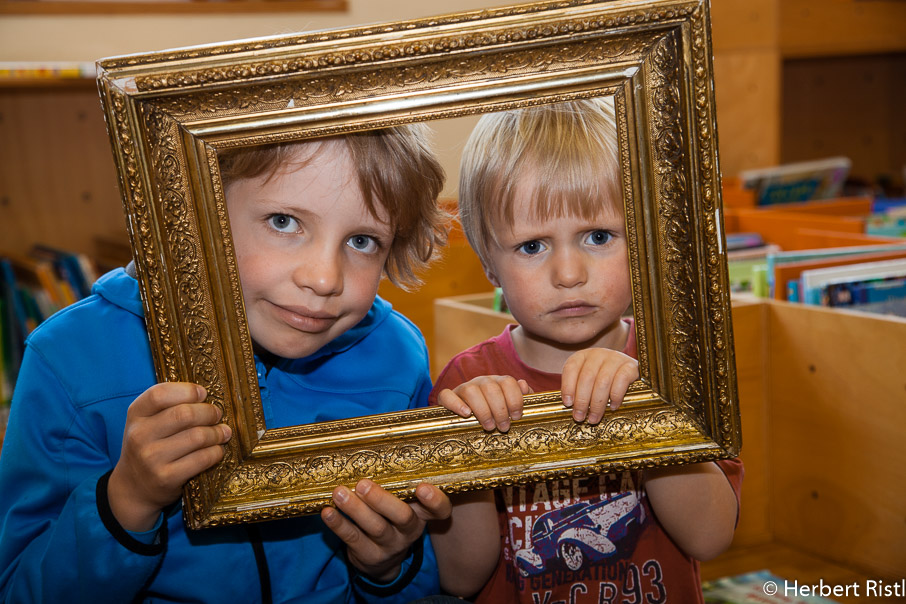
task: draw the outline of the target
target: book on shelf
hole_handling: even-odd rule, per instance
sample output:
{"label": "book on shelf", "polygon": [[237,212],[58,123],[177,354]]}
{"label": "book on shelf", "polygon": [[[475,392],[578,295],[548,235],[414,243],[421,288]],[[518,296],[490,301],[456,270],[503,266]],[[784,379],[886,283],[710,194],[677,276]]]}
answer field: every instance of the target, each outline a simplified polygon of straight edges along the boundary
{"label": "book on shelf", "polygon": [[[775,244],[770,244],[763,241],[760,235],[749,233],[727,234],[727,254],[729,279],[731,292],[737,293],[744,292],[763,297],[767,296],[766,260],[769,254],[779,252],[781,248]],[[741,244],[736,242],[746,242]]]}
{"label": "book on shelf", "polygon": [[740,232],[736,233],[727,233],[725,237],[726,241],[726,249],[728,253],[738,251],[762,248],[766,244],[761,234],[754,232]]}
{"label": "book on shelf", "polygon": [[906,237],[906,206],[902,206],[883,212],[873,212],[866,220],[866,234],[877,236],[892,237]]}
{"label": "book on shelf", "polygon": [[9,403],[21,361],[27,336],[43,321],[59,310],[89,295],[91,287],[98,276],[94,263],[87,256],[37,244],[26,254],[0,253],[0,405]]}
{"label": "book on shelf", "polygon": [[812,604],[835,604],[836,600],[829,599],[818,595],[801,595],[795,592],[800,591],[795,589],[791,590],[787,588],[797,583],[775,575],[768,570],[761,570],[753,572],[707,581],[702,584],[703,599],[706,604],[744,604],[759,603]]}
{"label": "book on shelf", "polygon": [[69,303],[90,295],[90,287],[97,278],[96,270],[90,260],[83,254],[74,253],[37,243],[32,249],[30,255],[34,258],[50,262],[55,269],[60,281],[66,288],[72,299]]}
{"label": "book on shelf", "polygon": [[776,285],[772,295],[774,299],[796,302],[801,301],[800,288],[800,278],[803,271],[870,262],[906,258],[906,246],[902,249],[883,252],[862,253],[840,256],[825,257],[821,258],[784,263],[779,263],[774,266],[773,281]]}
{"label": "book on shelf", "polygon": [[872,201],[872,205],[871,210],[872,214],[884,214],[894,216],[906,216],[906,197],[900,198],[876,197]]}
{"label": "book on shelf", "polygon": [[802,301],[807,304],[841,307],[846,307],[856,310],[906,316],[906,258],[847,265],[803,271],[800,278],[800,287]]}
{"label": "book on shelf", "polygon": [[25,306],[16,284],[11,265],[7,259],[0,257],[0,335],[2,335],[2,346],[0,346],[0,362],[3,372],[2,384],[3,388],[2,400],[4,404],[8,404],[24,350],[25,327],[26,321]]}
{"label": "book on shelf", "polygon": [[756,205],[762,206],[822,199],[838,198],[842,193],[844,184],[851,168],[851,160],[845,157],[833,157],[819,160],[784,164],[777,166],[744,171],[739,174],[739,179],[743,188],[755,191]]}
{"label": "book on shelf", "polygon": [[[776,287],[787,287],[787,283],[775,281],[779,266],[808,261],[830,261],[836,259],[840,259],[851,256],[892,252],[906,252],[906,240],[902,243],[890,243],[841,247],[800,250],[780,251],[769,253],[766,258],[767,286],[769,296],[775,297]],[[800,301],[798,298],[790,301]]]}
{"label": "book on shelf", "polygon": [[889,278],[828,284],[822,291],[822,302],[831,307],[845,308],[878,314],[894,315],[906,317],[906,277]]}
{"label": "book on shelf", "polygon": [[66,62],[54,61],[50,62],[32,61],[0,61],[0,80],[41,79],[57,80],[62,79],[95,79],[97,75],[96,67],[94,62]]}

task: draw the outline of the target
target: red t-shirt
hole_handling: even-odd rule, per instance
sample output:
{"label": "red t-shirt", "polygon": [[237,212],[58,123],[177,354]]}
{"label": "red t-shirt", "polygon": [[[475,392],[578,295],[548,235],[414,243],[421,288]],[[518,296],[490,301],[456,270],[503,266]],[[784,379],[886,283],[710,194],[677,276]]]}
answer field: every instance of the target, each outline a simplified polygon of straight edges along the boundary
{"label": "red t-shirt", "polygon": [[[664,531],[651,510],[637,470],[590,477],[566,479],[496,489],[495,494],[501,537],[501,554],[496,570],[475,601],[482,604],[517,602],[528,604],[654,604],[668,602],[703,602],[698,562],[682,552]],[[512,324],[500,335],[467,350],[453,358],[440,374],[429,401],[435,405],[437,393],[482,375],[507,375],[526,380],[535,392],[560,390],[562,376],[533,369],[520,360],[511,339]],[[740,460],[717,461],[739,499],[743,470]],[[630,337],[622,353],[637,357],[634,325],[630,319]]]}

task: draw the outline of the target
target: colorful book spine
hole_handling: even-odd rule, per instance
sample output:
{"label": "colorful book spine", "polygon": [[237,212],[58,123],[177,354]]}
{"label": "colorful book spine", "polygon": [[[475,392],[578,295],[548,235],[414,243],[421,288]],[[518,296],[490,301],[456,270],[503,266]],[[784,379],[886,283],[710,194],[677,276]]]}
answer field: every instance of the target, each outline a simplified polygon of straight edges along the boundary
{"label": "colorful book spine", "polygon": [[[894,260],[848,265],[803,271],[800,278],[800,285],[803,302],[814,305],[842,305],[852,299],[852,295],[872,292],[871,295],[881,295],[874,293],[884,291],[884,281],[894,284],[890,289],[891,294],[895,296],[897,280],[906,278],[906,259]],[[835,303],[830,299],[835,296]]]}
{"label": "colorful book spine", "polygon": [[93,263],[85,257],[45,246],[36,246],[28,255],[0,254],[0,408],[11,399],[13,389],[25,347],[25,339],[41,322],[62,308],[90,294],[90,289],[97,277],[97,273]]}

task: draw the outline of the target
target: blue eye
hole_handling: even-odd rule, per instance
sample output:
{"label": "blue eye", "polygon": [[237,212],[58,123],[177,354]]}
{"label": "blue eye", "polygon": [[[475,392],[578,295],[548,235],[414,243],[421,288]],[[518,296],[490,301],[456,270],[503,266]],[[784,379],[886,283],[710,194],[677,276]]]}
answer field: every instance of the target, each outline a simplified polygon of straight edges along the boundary
{"label": "blue eye", "polygon": [[597,230],[590,233],[586,239],[586,243],[597,246],[607,244],[613,237],[612,233],[602,230]]}
{"label": "blue eye", "polygon": [[373,237],[365,235],[354,235],[347,240],[347,245],[358,251],[366,253],[373,253],[377,251],[379,247],[378,242]]}
{"label": "blue eye", "polygon": [[533,241],[528,241],[521,244],[518,249],[521,253],[528,255],[534,255],[539,253],[546,249],[545,245],[541,241],[535,240],[531,240]]}
{"label": "blue eye", "polygon": [[295,218],[284,214],[275,214],[267,217],[268,225],[276,231],[283,233],[293,233],[299,231],[299,225]]}

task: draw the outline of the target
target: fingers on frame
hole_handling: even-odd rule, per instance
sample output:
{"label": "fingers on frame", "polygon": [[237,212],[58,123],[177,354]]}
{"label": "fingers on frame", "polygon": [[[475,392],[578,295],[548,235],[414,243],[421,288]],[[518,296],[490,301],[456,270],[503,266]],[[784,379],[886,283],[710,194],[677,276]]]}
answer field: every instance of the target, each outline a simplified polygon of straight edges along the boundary
{"label": "fingers on frame", "polygon": [[224,449],[218,444],[193,450],[186,455],[180,457],[170,464],[169,474],[171,483],[181,485],[202,472],[210,468],[222,460],[224,453]]}
{"label": "fingers on frame", "polygon": [[434,485],[429,483],[420,483],[416,489],[417,503],[410,504],[418,518],[425,521],[449,518],[452,512],[452,503],[449,497],[442,491]]}
{"label": "fingers on frame", "polygon": [[572,407],[576,398],[577,392],[577,385],[579,373],[583,365],[580,356],[574,354],[567,359],[561,374],[561,394],[564,405],[568,407]]}
{"label": "fingers on frame", "polygon": [[[338,538],[351,548],[358,549],[358,544],[365,542],[365,536],[358,526],[346,517],[336,508],[328,506],[321,510],[321,517],[324,522]],[[336,492],[335,490],[334,500],[336,504]]]}
{"label": "fingers on frame", "polygon": [[334,503],[362,533],[375,542],[386,542],[392,538],[397,531],[405,532],[418,524],[419,520],[410,506],[368,479],[364,479],[357,483],[355,493],[343,485],[334,490]]}
{"label": "fingers on frame", "polygon": [[[501,431],[507,431],[510,426],[510,412],[506,389],[506,381],[488,381],[481,384],[481,390],[484,398],[487,402],[492,418],[486,422],[482,420],[482,426],[487,430],[493,430],[495,426]],[[518,395],[521,400],[521,392]]]}
{"label": "fingers on frame", "polygon": [[638,377],[637,363],[622,363],[612,375],[608,373],[604,374],[603,378],[596,381],[592,404],[588,418],[589,423],[596,424],[603,418],[605,410],[609,407],[613,411],[617,410],[621,405],[629,387]]}
{"label": "fingers on frame", "polygon": [[444,389],[438,394],[437,401],[439,405],[465,418],[469,417],[473,414],[473,410],[469,406],[457,393],[450,389]]}
{"label": "fingers on frame", "polygon": [[476,418],[485,430],[494,430],[495,419],[482,384],[473,382],[469,382],[456,389],[456,395],[460,397],[471,410],[472,415]]}
{"label": "fingers on frame", "polygon": [[620,367],[614,376],[611,386],[610,399],[610,406],[612,410],[618,409],[621,405],[628,389],[631,384],[639,378],[638,366],[636,362],[624,364]]}
{"label": "fingers on frame", "polygon": [[589,406],[587,421],[591,424],[596,424],[600,422],[604,415],[606,409],[610,403],[611,391],[612,393],[613,376],[606,374],[598,377],[594,383],[594,387]]}
{"label": "fingers on frame", "polygon": [[516,380],[515,378],[507,377],[501,383],[507,407],[508,415],[510,419],[515,420],[521,419],[523,412],[524,405],[523,396],[528,393],[524,390],[529,387],[524,380]]}
{"label": "fingers on frame", "polygon": [[[229,439],[229,428],[225,426],[197,426],[160,439],[151,440],[145,443],[135,441],[133,446],[144,467],[163,473],[175,473],[185,477],[183,481],[214,465],[222,459],[224,452],[222,445]],[[191,466],[188,471],[177,470],[183,466]]]}
{"label": "fingers on frame", "polygon": [[164,382],[153,385],[140,395],[136,399],[130,407],[133,412],[143,416],[149,416],[154,415],[168,408],[184,403],[200,403],[205,400],[206,394],[204,388],[195,384],[186,382]]}
{"label": "fingers on frame", "polygon": [[[606,406],[609,389],[610,375],[602,371],[600,365],[595,363],[585,363],[577,367],[575,379],[569,382],[575,384],[573,408],[573,418],[577,421],[582,421],[594,414],[596,409]],[[604,394],[602,402],[602,386],[607,386],[607,394]]]}

